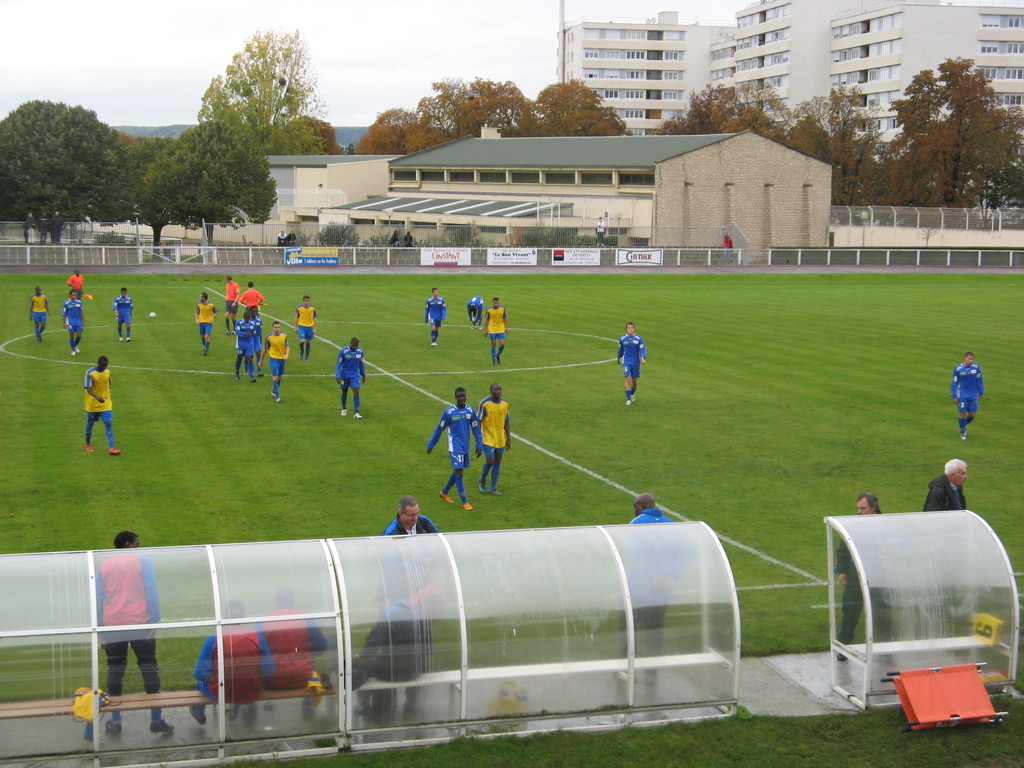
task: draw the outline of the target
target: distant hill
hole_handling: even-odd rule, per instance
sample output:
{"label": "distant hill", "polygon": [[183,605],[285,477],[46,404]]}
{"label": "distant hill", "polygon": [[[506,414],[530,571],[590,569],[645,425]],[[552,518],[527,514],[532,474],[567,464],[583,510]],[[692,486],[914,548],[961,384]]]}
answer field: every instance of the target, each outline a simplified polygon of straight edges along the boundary
{"label": "distant hill", "polygon": [[[170,125],[168,126],[111,126],[116,130],[121,131],[131,136],[142,138],[163,137],[178,138],[183,131],[192,125]],[[337,143],[344,149],[348,144],[357,144],[364,134],[368,131],[368,127],[334,126]]]}

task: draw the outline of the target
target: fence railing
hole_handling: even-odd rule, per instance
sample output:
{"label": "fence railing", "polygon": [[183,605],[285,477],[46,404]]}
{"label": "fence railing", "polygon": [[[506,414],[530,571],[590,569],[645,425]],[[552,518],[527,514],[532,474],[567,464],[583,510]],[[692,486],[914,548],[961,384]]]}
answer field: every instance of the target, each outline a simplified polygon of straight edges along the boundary
{"label": "fence railing", "polygon": [[903,227],[919,229],[971,231],[983,231],[1024,230],[1024,209],[1015,208],[999,209],[925,208],[877,206],[832,206],[830,222],[833,227]]}

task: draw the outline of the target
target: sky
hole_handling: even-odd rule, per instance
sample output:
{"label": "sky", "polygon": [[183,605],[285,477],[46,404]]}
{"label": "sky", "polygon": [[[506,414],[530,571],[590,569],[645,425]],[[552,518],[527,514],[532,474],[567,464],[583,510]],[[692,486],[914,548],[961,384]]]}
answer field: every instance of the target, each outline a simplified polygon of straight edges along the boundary
{"label": "sky", "polygon": [[[413,109],[420,98],[432,94],[430,83],[449,78],[513,81],[529,99],[555,80],[559,0],[361,0],[178,0],[164,3],[151,0],[50,0],[41,6],[27,0],[0,0],[0,15],[8,32],[0,48],[0,119],[27,101],[46,100],[93,109],[100,121],[113,126],[153,126],[195,123],[204,91],[257,30],[300,31],[308,46],[325,110],[324,119],[336,126],[370,125],[381,111],[397,107]],[[734,21],[736,12],[752,2],[744,0],[565,0],[565,21],[587,18],[634,21],[655,17],[659,11],[678,11],[680,21]]]}

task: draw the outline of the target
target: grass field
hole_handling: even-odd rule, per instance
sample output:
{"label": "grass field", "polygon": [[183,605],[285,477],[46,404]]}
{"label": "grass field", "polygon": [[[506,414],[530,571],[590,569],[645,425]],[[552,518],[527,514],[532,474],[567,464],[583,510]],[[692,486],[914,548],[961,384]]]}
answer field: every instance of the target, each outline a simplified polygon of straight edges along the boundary
{"label": "grass field", "polygon": [[[1018,468],[1022,442],[1022,278],[1018,275],[756,275],[615,274],[611,275],[234,275],[241,282],[252,278],[268,300],[263,318],[291,321],[304,292],[319,310],[319,334],[310,362],[298,362],[295,337],[279,404],[269,397],[270,376],[253,385],[233,380],[233,342],[218,319],[209,356],[204,358],[192,314],[200,291],[207,290],[222,310],[223,275],[87,275],[86,329],[81,356],[72,357],[59,319],[65,275],[6,275],[0,285],[1,406],[10,463],[0,513],[3,553],[109,547],[115,531],[131,527],[149,546],[379,534],[402,493],[417,494],[424,512],[446,531],[627,522],[633,493],[651,491],[664,509],[707,523],[723,538],[740,590],[745,655],[821,650],[827,647],[825,516],[852,513],[857,492],[876,491],[886,512],[920,511],[929,482],[954,455],[971,464],[966,499],[1000,535],[1019,573],[1024,554]],[[426,456],[425,443],[456,386],[465,386],[474,406],[497,379],[512,406],[514,443],[503,464],[500,499],[476,492],[479,459],[467,474],[472,513],[436,499],[449,470],[443,450]],[[82,375],[101,353],[111,358],[118,457],[83,452]],[[948,388],[951,371],[967,348],[975,352],[989,388],[968,441],[960,441]],[[342,418],[333,369],[337,352],[354,334],[360,338],[370,371],[362,392],[364,419]],[[487,342],[465,319],[465,301],[472,295],[499,296],[509,312],[511,331],[501,369],[491,367]],[[615,345],[627,319],[635,322],[649,353],[636,405],[625,407]],[[423,321],[423,304],[434,284],[449,301],[449,318],[434,349]],[[131,344],[119,343],[110,302],[124,284],[137,306]],[[42,344],[35,343],[26,305],[36,283],[49,295],[53,315]]]}

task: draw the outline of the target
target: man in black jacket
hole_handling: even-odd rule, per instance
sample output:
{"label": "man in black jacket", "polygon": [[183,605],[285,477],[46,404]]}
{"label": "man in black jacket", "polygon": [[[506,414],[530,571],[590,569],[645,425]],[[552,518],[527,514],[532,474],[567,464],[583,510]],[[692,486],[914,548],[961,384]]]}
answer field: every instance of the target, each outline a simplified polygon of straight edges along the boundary
{"label": "man in black jacket", "polygon": [[967,478],[967,466],[965,462],[959,459],[952,459],[945,464],[945,474],[932,480],[929,484],[929,491],[925,501],[923,511],[942,511],[967,509],[962,487]]}

